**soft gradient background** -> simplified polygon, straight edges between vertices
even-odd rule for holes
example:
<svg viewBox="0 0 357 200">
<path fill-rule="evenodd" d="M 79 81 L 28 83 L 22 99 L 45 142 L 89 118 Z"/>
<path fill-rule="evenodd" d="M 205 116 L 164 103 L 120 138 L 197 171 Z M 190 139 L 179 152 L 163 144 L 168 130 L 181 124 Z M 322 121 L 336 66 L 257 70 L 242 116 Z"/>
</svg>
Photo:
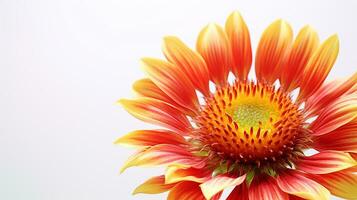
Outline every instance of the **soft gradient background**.
<svg viewBox="0 0 357 200">
<path fill-rule="evenodd" d="M 162 169 L 152 169 L 132 168 L 119 176 L 119 169 L 132 150 L 122 147 L 113 145 L 113 141 L 120 136 L 132 130 L 149 126 L 133 118 L 115 103 L 118 98 L 132 96 L 131 83 L 143 76 L 138 64 L 139 58 L 145 56 L 161 57 L 161 47 L 162 37 L 166 35 L 178 35 L 193 48 L 199 30 L 209 22 L 223 23 L 232 10 L 240 10 L 250 29 L 254 50 L 264 28 L 275 19 L 283 18 L 290 22 L 296 32 L 307 22 L 317 29 L 322 39 L 337 32 L 341 40 L 340 56 L 328 79 L 349 75 L 356 71 L 357 59 L 357 30 L 356 26 L 357 12 L 357 1 L 302 1 L 258 1 L 178 0 L 174 1 L 162 0 L 141 1 L 105 0 L 92 1 L 76 0 L 30 0 L 0 0 L 0 199 L 5 200 L 127 200 L 142 199 L 151 200 L 164 199 L 164 195 L 152 196 L 140 195 L 133 197 L 130 192 L 140 183 L 150 176 L 159 174 Z"/>
</svg>

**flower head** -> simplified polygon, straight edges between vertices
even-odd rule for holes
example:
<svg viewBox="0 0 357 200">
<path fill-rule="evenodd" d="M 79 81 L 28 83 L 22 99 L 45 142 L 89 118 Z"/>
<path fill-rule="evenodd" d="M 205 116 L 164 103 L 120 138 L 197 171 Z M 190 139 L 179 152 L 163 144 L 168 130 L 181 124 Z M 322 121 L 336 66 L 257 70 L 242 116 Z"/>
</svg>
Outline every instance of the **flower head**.
<svg viewBox="0 0 357 200">
<path fill-rule="evenodd" d="M 142 66 L 148 77 L 135 82 L 133 88 L 139 97 L 129 100 L 124 98 L 118 102 L 131 114 L 138 119 L 163 127 L 155 130 L 140 130 L 134 131 L 118 139 L 115 143 L 134 145 L 139 150 L 123 166 L 122 171 L 133 166 L 152 166 L 163 165 L 168 167 L 163 175 L 151 178 L 135 189 L 134 193 L 143 193 L 154 194 L 169 191 L 168 200 L 179 200 L 219 199 L 224 189 L 234 187 L 227 200 L 240 199 L 244 200 L 329 199 L 331 194 L 348 199 L 357 199 L 357 99 L 357 73 L 346 79 L 329 82 L 325 81 L 337 57 L 339 46 L 338 37 L 334 35 L 320 43 L 316 32 L 309 26 L 303 27 L 294 39 L 290 24 L 282 20 L 275 21 L 263 32 L 255 57 L 255 80 L 247 78 L 251 70 L 252 54 L 249 31 L 239 12 L 233 12 L 227 19 L 225 28 L 215 24 L 208 25 L 200 33 L 197 40 L 196 51 L 188 47 L 179 39 L 173 36 L 165 37 L 163 50 L 166 60 L 147 58 L 142 59 Z M 310 149 L 318 150 L 316 154 L 308 156 L 304 153 Z M 233 83 L 227 82 L 230 71 L 236 79 Z M 215 85 L 215 89 L 210 88 L 210 81 Z"/>
</svg>

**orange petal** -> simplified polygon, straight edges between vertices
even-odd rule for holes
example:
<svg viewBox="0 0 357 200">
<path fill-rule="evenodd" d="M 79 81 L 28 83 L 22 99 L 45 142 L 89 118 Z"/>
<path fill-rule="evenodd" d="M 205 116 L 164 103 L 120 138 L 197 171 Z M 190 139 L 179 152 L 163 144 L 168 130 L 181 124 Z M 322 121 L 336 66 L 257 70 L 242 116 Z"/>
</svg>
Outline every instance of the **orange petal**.
<svg viewBox="0 0 357 200">
<path fill-rule="evenodd" d="M 210 78 L 217 84 L 223 86 L 227 84 L 227 80 L 230 67 L 230 59 L 231 59 L 229 43 L 226 34 L 222 28 L 218 25 L 214 24 L 210 24 L 203 29 L 200 33 L 198 37 L 196 46 L 198 51 L 206 61 L 210 74 Z"/>
<path fill-rule="evenodd" d="M 121 170 L 121 173 L 125 171 L 127 168 L 135 166 L 151 166 L 166 165 L 175 164 L 185 166 L 202 167 L 203 163 L 201 159 L 193 156 L 192 154 L 182 147 L 176 145 L 164 144 L 156 145 L 133 156 L 125 163 Z"/>
<path fill-rule="evenodd" d="M 292 42 L 293 36 L 292 30 L 289 24 L 282 20 L 277 20 L 268 27 L 264 32 L 259 43 L 256 55 L 255 66 L 255 70 L 258 81 L 266 81 L 272 84 L 280 76 L 281 72 L 281 66 L 286 62 L 287 54 Z"/>
<path fill-rule="evenodd" d="M 339 50 L 339 42 L 338 37 L 335 35 L 327 39 L 313 54 L 309 60 L 303 72 L 303 76 L 301 80 L 300 87 L 299 99 L 308 97 L 320 87 L 326 78 L 336 60 Z"/>
<path fill-rule="evenodd" d="M 149 79 L 145 78 L 137 81 L 133 84 L 133 88 L 134 90 L 139 96 L 152 98 L 164 101 L 178 109 L 184 113 L 191 116 L 195 114 L 191 111 L 191 110 L 184 107 L 179 104 L 162 91 L 157 85 Z"/>
<path fill-rule="evenodd" d="M 355 118 L 355 119 L 348 123 L 327 134 L 322 135 L 315 138 L 314 141 L 314 146 L 313 148 L 319 151 L 330 150 L 334 150 L 348 152 L 352 152 L 357 153 L 357 118 Z"/>
<path fill-rule="evenodd" d="M 356 118 L 357 108 L 357 94 L 352 94 L 341 98 L 340 98 L 333 103 L 326 107 L 324 109 L 319 115 L 315 121 L 311 124 L 310 128 L 312 131 L 314 136 L 318 136 L 326 134 L 333 131 Z"/>
<path fill-rule="evenodd" d="M 190 80 L 197 89 L 201 91 L 204 95 L 208 96 L 210 95 L 209 84 L 209 74 L 207 66 L 204 60 L 201 55 L 187 47 L 179 38 L 173 36 L 169 36 L 164 38 L 163 52 L 168 60 L 169 61 L 179 67 Z"/>
<path fill-rule="evenodd" d="M 172 188 L 168 195 L 167 200 L 205 200 L 205 199 L 199 187 L 198 183 L 193 182 L 189 182 L 185 181 L 187 182 L 182 182 L 177 184 L 174 188 Z"/>
<path fill-rule="evenodd" d="M 165 178 L 162 174 L 161 176 L 156 176 L 149 179 L 140 185 L 133 191 L 133 195 L 141 193 L 148 194 L 157 194 L 165 192 L 169 190 L 176 185 L 174 184 L 165 184 Z"/>
<path fill-rule="evenodd" d="M 249 31 L 246 24 L 243 19 L 239 12 L 233 12 L 228 18 L 226 22 L 225 28 L 231 48 L 232 54 L 232 70 L 233 74 L 241 80 L 246 80 L 248 77 L 252 62 L 252 52 Z"/>
<path fill-rule="evenodd" d="M 288 56 L 286 64 L 284 64 L 280 78 L 281 85 L 286 91 L 290 91 L 298 87 L 298 80 L 302 77 L 300 77 L 309 59 L 318 46 L 319 42 L 318 36 L 316 32 L 309 26 L 305 26 L 305 27 L 301 29 L 294 42 L 291 51 Z"/>
<path fill-rule="evenodd" d="M 284 193 L 278 186 L 275 179 L 274 178 L 270 176 L 265 176 L 267 177 L 262 177 L 259 179 L 253 179 L 253 180 L 249 188 L 249 192 L 248 197 L 249 195 L 249 200 L 288 200 L 289 198 L 288 194 Z"/>
<path fill-rule="evenodd" d="M 193 111 L 198 111 L 199 106 L 194 86 L 189 79 L 181 69 L 169 63 L 162 60 L 150 58 L 143 58 L 142 61 L 142 66 L 144 70 L 155 84 L 171 98 L 175 101 L 182 106 L 192 110 Z"/>
<path fill-rule="evenodd" d="M 248 194 L 248 189 L 245 183 L 243 183 L 239 185 L 234 188 L 232 192 L 231 192 L 227 198 L 227 200 L 247 200 L 249 199 Z"/>
<path fill-rule="evenodd" d="M 174 183 L 182 181 L 190 181 L 200 183 L 207 181 L 209 179 L 212 172 L 209 171 L 205 169 L 197 168 L 189 167 L 191 168 L 182 168 L 182 166 L 172 165 L 166 169 L 165 178 L 166 179 L 166 183 Z"/>
<path fill-rule="evenodd" d="M 121 99 L 119 102 L 127 111 L 135 117 L 143 121 L 162 126 L 178 132 L 184 135 L 186 135 L 189 133 L 191 125 L 185 115 L 183 115 L 180 111 L 166 103 L 162 101 L 150 98 L 141 98 L 133 100 Z"/>
<path fill-rule="evenodd" d="M 304 199 L 313 200 L 329 200 L 330 198 L 330 192 L 325 188 L 321 185 L 314 181 L 308 178 L 307 178 L 301 173 L 295 170 L 288 170 L 285 172 L 278 176 L 277 180 L 278 186 L 279 184 L 280 189 L 287 193 L 300 197 Z"/>
<path fill-rule="evenodd" d="M 305 172 L 313 174 L 325 174 L 334 172 L 349 168 L 357 165 L 357 162 L 347 153 L 336 151 L 331 151 L 324 151 L 311 156 L 308 156 L 300 158 L 298 162 L 296 164 L 296 168 Z"/>
<path fill-rule="evenodd" d="M 136 130 L 125 135 L 118 139 L 113 143 L 117 144 L 121 144 L 130 145 L 141 147 L 145 147 L 154 146 L 160 144 L 165 144 L 182 145 L 187 144 L 186 140 L 180 135 L 176 133 L 166 130 Z"/>
<path fill-rule="evenodd" d="M 354 91 L 351 91 L 353 87 L 357 87 L 357 73 L 356 73 L 347 79 L 342 81 L 343 80 L 335 80 L 323 85 L 310 97 L 307 100 L 305 104 L 305 115 L 308 117 L 319 114 L 319 111 L 328 106 L 335 101 L 340 97 L 346 94 L 353 92 Z"/>
<path fill-rule="evenodd" d="M 308 176 L 310 177 L 328 189 L 333 195 L 347 199 L 357 199 L 357 174 L 350 173 L 342 171 L 338 172 L 332 173 L 329 174 L 319 175 L 312 175 Z"/>
<path fill-rule="evenodd" d="M 219 175 L 217 176 L 212 178 L 208 181 L 205 182 L 200 185 L 202 191 L 206 199 L 210 199 L 215 195 L 227 188 L 232 186 L 236 186 L 242 184 L 244 181 L 246 177 L 246 175 L 245 175 L 238 177 L 230 177 L 226 175 Z"/>
</svg>

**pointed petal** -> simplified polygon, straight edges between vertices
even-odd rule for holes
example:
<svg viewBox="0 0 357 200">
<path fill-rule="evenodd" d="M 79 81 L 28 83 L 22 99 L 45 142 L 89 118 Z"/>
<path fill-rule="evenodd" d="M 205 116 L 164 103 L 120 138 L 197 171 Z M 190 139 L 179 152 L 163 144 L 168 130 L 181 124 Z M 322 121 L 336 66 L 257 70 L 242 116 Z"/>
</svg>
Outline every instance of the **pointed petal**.
<svg viewBox="0 0 357 200">
<path fill-rule="evenodd" d="M 289 199 L 288 195 L 281 190 L 278 186 L 275 179 L 271 176 L 267 176 L 258 180 L 254 178 L 249 188 L 249 200 L 278 200 L 276 199 L 283 200 L 287 200 Z"/>
<path fill-rule="evenodd" d="M 133 195 L 141 193 L 148 194 L 157 194 L 165 192 L 169 190 L 176 185 L 174 184 L 165 184 L 165 178 L 162 174 L 161 176 L 152 177 L 140 185 L 133 191 Z"/>
<path fill-rule="evenodd" d="M 259 81 L 266 81 L 272 84 L 280 76 L 281 72 L 281 66 L 286 62 L 287 54 L 292 42 L 293 35 L 292 30 L 289 24 L 282 20 L 277 20 L 270 25 L 264 32 L 259 43 L 256 55 L 255 66 L 256 76 Z"/>
<path fill-rule="evenodd" d="M 187 108 L 193 111 L 193 112 L 197 111 L 199 106 L 194 86 L 185 74 L 181 69 L 169 63 L 162 60 L 151 58 L 142 58 L 142 66 L 144 70 L 148 75 L 153 82 L 172 99 L 182 106 Z"/>
<path fill-rule="evenodd" d="M 329 173 L 331 174 L 317 175 L 310 175 L 311 178 L 325 187 L 334 195 L 340 197 L 347 199 L 357 199 L 357 174 L 340 171 L 341 172 Z"/>
<path fill-rule="evenodd" d="M 320 136 L 328 133 L 333 131 L 338 128 L 348 123 L 356 118 L 357 108 L 357 94 L 351 94 L 338 99 L 333 103 L 326 107 L 324 109 L 319 115 L 315 121 L 310 125 L 310 130 L 312 130 L 314 136 Z"/>
<path fill-rule="evenodd" d="M 303 77 L 300 84 L 300 93 L 299 98 L 307 98 L 320 87 L 326 78 L 335 62 L 339 51 L 339 42 L 338 37 L 335 35 L 327 39 L 313 54 L 309 60 L 303 72 Z"/>
<path fill-rule="evenodd" d="M 133 145 L 133 146 L 144 147 L 154 146 L 160 144 L 168 144 L 179 145 L 183 145 L 187 144 L 186 140 L 180 135 L 176 133 L 166 130 L 136 130 L 125 135 L 118 139 L 114 142 L 116 144 Z"/>
<path fill-rule="evenodd" d="M 207 66 L 204 60 L 201 55 L 187 47 L 179 38 L 173 36 L 169 36 L 164 38 L 163 52 L 168 60 L 169 61 L 178 67 L 181 68 L 184 73 L 190 80 L 197 89 L 201 91 L 204 95 L 208 96 L 210 95 L 209 86 L 209 74 Z"/>
<path fill-rule="evenodd" d="M 246 175 L 245 175 L 238 177 L 231 177 L 224 175 L 219 175 L 217 176 L 210 179 L 210 180 L 205 182 L 200 185 L 202 191 L 206 199 L 209 199 L 218 193 L 223 191 L 225 189 L 232 186 L 236 186 L 242 184 L 244 181 L 246 177 Z"/>
<path fill-rule="evenodd" d="M 279 184 L 280 189 L 287 193 L 306 199 L 311 200 L 317 200 L 315 199 L 324 200 L 329 200 L 330 198 L 330 192 L 325 188 L 321 185 L 314 181 L 308 178 L 307 178 L 301 173 L 295 170 L 288 170 L 285 172 L 278 176 L 277 180 L 278 186 Z"/>
<path fill-rule="evenodd" d="M 235 187 L 228 197 L 227 196 L 227 200 L 247 200 L 249 199 L 248 194 L 248 189 L 245 183 L 243 183 Z"/>
<path fill-rule="evenodd" d="M 322 135 L 317 137 L 313 140 L 314 149 L 319 150 L 317 151 L 333 150 L 347 152 L 352 152 L 357 153 L 357 118 L 355 118 L 355 119 L 348 123 L 327 134 Z"/>
<path fill-rule="evenodd" d="M 214 24 L 210 24 L 203 29 L 200 33 L 198 37 L 196 46 L 198 51 L 202 56 L 205 60 L 209 71 L 211 80 L 217 84 L 222 86 L 226 85 L 229 71 L 230 67 L 230 59 L 231 59 L 229 43 L 226 34 L 222 28 L 218 25 Z"/>
<path fill-rule="evenodd" d="M 156 145 L 133 156 L 125 163 L 121 170 L 121 173 L 125 171 L 127 168 L 135 166 L 149 166 L 168 165 L 175 164 L 183 166 L 191 167 L 202 167 L 205 163 L 200 159 L 192 155 L 192 154 L 182 147 L 176 145 L 164 144 Z"/>
<path fill-rule="evenodd" d="M 182 183 L 178 183 L 174 188 L 172 188 L 168 195 L 167 200 L 205 200 L 205 198 L 202 193 L 199 187 L 199 184 L 194 182 L 180 182 Z"/>
<path fill-rule="evenodd" d="M 190 181 L 200 183 L 207 181 L 210 178 L 211 172 L 205 169 L 197 168 L 189 167 L 191 168 L 182 168 L 182 166 L 172 165 L 168 167 L 167 167 L 165 175 L 166 183 L 174 183 L 182 181 Z"/>
<path fill-rule="evenodd" d="M 325 84 L 316 91 L 312 96 L 307 99 L 305 106 L 305 115 L 308 117 L 319 114 L 319 112 L 329 105 L 334 102 L 340 97 L 351 92 L 353 93 L 355 91 L 350 91 L 354 88 L 352 87 L 357 87 L 357 73 L 356 73 L 352 75 L 352 76 L 345 80 L 335 80 Z"/>
<path fill-rule="evenodd" d="M 248 74 L 250 70 L 252 62 L 252 52 L 249 31 L 246 24 L 243 19 L 239 12 L 233 12 L 228 18 L 226 22 L 225 29 L 229 40 L 232 53 L 232 70 L 233 74 L 241 80 L 245 80 L 248 78 Z"/>
<path fill-rule="evenodd" d="M 169 105 L 162 101 L 150 98 L 139 98 L 134 100 L 121 99 L 119 102 L 127 111 L 135 117 L 143 121 L 154 124 L 162 126 L 178 132 L 184 135 L 188 134 L 191 126 L 187 118 L 178 110 Z"/>
<path fill-rule="evenodd" d="M 310 26 L 306 26 L 301 29 L 298 35 L 293 44 L 286 63 L 282 69 L 280 80 L 281 85 L 286 91 L 290 91 L 298 87 L 298 81 L 301 77 L 301 73 L 302 73 L 309 59 L 318 46 L 319 42 L 318 36 L 314 29 Z"/>
<path fill-rule="evenodd" d="M 165 102 L 169 104 L 178 109 L 184 113 L 188 115 L 193 115 L 193 112 L 189 109 L 180 105 L 166 94 L 153 82 L 150 79 L 146 78 L 136 81 L 133 85 L 133 89 L 139 96 L 143 97 L 147 97 L 157 99 Z"/>
<path fill-rule="evenodd" d="M 349 168 L 357 165 L 357 162 L 347 153 L 336 151 L 331 151 L 324 151 L 311 156 L 307 156 L 300 158 L 298 162 L 296 164 L 296 168 L 307 173 L 316 174 L 325 174 L 334 172 Z"/>
</svg>

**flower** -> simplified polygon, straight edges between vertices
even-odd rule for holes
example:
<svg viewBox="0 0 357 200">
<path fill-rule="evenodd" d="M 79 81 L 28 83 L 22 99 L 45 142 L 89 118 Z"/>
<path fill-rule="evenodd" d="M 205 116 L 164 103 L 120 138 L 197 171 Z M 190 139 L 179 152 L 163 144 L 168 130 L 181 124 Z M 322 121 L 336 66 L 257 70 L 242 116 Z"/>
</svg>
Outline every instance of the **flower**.
<svg viewBox="0 0 357 200">
<path fill-rule="evenodd" d="M 121 171 L 134 166 L 152 166 L 163 165 L 167 167 L 164 175 L 152 177 L 135 189 L 134 194 L 139 193 L 155 194 L 168 191 L 168 200 L 196 200 L 205 199 L 218 200 L 225 188 L 234 187 L 227 199 L 257 200 L 316 199 L 322 200 L 329 199 L 331 194 L 348 199 L 357 199 L 357 99 L 357 73 L 346 79 L 324 82 L 337 57 L 339 49 L 339 40 L 335 34 L 320 44 L 317 34 L 311 26 L 303 27 L 294 40 L 292 30 L 289 24 L 282 20 L 275 21 L 265 30 L 258 45 L 255 57 L 255 70 L 256 80 L 251 80 L 247 77 L 251 70 L 252 54 L 249 31 L 239 12 L 233 12 L 228 18 L 224 28 L 216 24 L 210 24 L 201 31 L 197 40 L 196 51 L 189 48 L 178 37 L 170 36 L 164 38 L 163 51 L 167 61 L 151 58 L 142 58 L 142 66 L 148 77 L 135 82 L 133 87 L 138 96 L 135 100 L 122 99 L 118 102 L 133 116 L 143 121 L 164 127 L 156 130 L 140 130 L 134 131 L 118 139 L 115 143 L 135 146 L 139 150 L 124 165 Z M 230 72 L 235 76 L 234 84 L 227 81 Z M 308 149 L 315 149 L 318 153 L 311 155 L 305 155 Z M 215 90 L 210 88 L 210 82 L 215 85 Z"/>
</svg>

